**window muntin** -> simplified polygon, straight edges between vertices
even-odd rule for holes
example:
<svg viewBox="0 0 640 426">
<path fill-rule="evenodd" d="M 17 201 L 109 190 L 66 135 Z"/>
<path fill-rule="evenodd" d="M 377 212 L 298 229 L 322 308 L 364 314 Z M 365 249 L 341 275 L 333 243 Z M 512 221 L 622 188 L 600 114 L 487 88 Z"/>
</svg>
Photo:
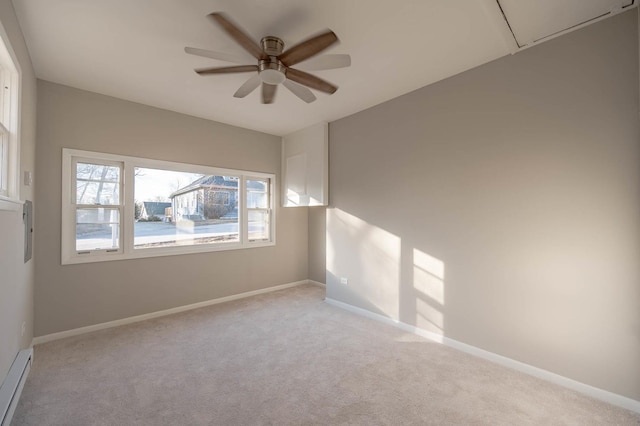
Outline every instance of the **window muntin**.
<svg viewBox="0 0 640 426">
<path fill-rule="evenodd" d="M 62 264 L 170 255 L 274 245 L 273 174 L 250 172 L 74 150 L 63 149 L 63 211 Z"/>
</svg>

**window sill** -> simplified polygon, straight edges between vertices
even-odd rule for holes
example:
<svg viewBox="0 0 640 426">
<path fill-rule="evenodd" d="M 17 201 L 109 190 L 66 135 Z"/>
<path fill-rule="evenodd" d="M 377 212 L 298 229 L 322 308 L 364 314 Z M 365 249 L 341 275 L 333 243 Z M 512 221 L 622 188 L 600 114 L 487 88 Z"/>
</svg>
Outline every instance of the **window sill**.
<svg viewBox="0 0 640 426">
<path fill-rule="evenodd" d="M 217 245 L 203 246 L 198 245 L 182 247 L 172 247 L 157 249 L 136 249 L 132 252 L 126 253 L 100 254 L 82 256 L 62 257 L 61 262 L 62 265 L 70 265 L 75 264 L 138 259 L 178 255 L 183 255 L 247 249 L 274 246 L 276 245 L 275 241 L 266 241 L 264 242 L 252 242 L 247 244 L 229 243 Z"/>
<path fill-rule="evenodd" d="M 23 206 L 23 202 L 17 199 L 7 198 L 9 197 L 0 196 L 0 211 L 20 211 L 22 204 Z"/>
</svg>

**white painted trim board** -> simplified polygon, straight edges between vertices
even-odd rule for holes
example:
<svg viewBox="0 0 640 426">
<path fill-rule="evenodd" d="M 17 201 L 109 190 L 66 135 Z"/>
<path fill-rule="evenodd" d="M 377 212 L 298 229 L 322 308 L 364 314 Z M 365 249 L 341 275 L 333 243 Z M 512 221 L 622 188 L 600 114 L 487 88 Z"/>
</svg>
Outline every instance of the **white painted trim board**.
<svg viewBox="0 0 640 426">
<path fill-rule="evenodd" d="M 223 297 L 168 309 L 130 317 L 73 329 L 35 337 L 32 341 L 32 346 L 48 342 L 78 335 L 114 327 L 130 324 L 155 318 L 222 303 L 276 291 L 310 283 L 309 279 L 266 288 Z"/>
<path fill-rule="evenodd" d="M 318 286 L 322 288 L 326 288 L 326 284 L 318 281 L 312 280 L 308 280 L 308 283 L 311 284 Z"/>
<path fill-rule="evenodd" d="M 635 412 L 640 414 L 640 402 L 627 397 L 588 385 L 543 369 L 481 349 L 455 340 L 402 322 L 331 298 L 325 298 L 326 303 L 359 315 L 390 325 L 430 340 L 495 363 L 556 384 L 619 407 Z"/>
</svg>

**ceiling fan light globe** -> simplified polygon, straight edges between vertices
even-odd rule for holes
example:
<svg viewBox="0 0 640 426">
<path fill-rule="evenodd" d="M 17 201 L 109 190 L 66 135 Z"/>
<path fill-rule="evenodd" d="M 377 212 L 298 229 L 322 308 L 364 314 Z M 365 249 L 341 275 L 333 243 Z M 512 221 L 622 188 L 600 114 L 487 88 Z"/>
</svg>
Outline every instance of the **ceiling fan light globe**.
<svg viewBox="0 0 640 426">
<path fill-rule="evenodd" d="M 267 69 L 260 72 L 260 78 L 264 83 L 274 85 L 278 85 L 284 82 L 286 78 L 285 74 L 280 71 L 272 69 Z"/>
</svg>

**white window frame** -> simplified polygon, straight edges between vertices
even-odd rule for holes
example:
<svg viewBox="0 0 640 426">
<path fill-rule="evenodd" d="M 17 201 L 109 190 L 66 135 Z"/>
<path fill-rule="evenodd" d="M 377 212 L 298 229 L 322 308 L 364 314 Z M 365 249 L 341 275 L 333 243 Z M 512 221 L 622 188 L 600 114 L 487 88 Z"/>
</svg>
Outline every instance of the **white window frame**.
<svg viewBox="0 0 640 426">
<path fill-rule="evenodd" d="M 266 180 L 267 185 L 269 188 L 267 195 L 268 197 L 268 208 L 246 208 L 245 215 L 245 223 L 248 224 L 248 220 L 249 212 L 252 211 L 264 212 L 269 213 L 269 210 L 272 210 L 274 189 L 273 184 L 273 180 L 270 181 Z M 246 176 L 244 183 L 248 180 L 265 181 L 265 178 L 254 175 Z M 246 201 L 249 190 L 248 188 L 244 187 L 242 195 Z M 263 240 L 249 240 L 248 233 L 248 228 L 246 231 L 246 236 L 247 240 L 253 243 L 259 242 Z M 269 218 L 270 222 L 268 227 L 271 228 L 272 214 Z M 272 238 L 271 229 L 269 229 L 269 238 Z"/>
<path fill-rule="evenodd" d="M 71 170 L 75 175 L 77 172 L 77 163 L 83 163 L 94 164 L 111 167 L 115 167 L 119 168 L 119 180 L 118 184 L 119 196 L 118 204 L 79 204 L 76 199 L 77 195 L 77 191 L 71 189 L 70 200 L 73 210 L 72 214 L 74 218 L 74 248 L 75 246 L 75 238 L 76 214 L 78 209 L 97 209 L 102 208 L 118 210 L 119 216 L 119 231 L 118 239 L 119 243 L 117 248 L 82 250 L 77 250 L 76 254 L 80 256 L 93 253 L 95 255 L 115 253 L 123 253 L 122 223 L 124 219 L 124 204 L 122 195 L 124 187 L 124 162 L 111 161 L 100 159 L 77 156 L 71 158 Z M 77 188 L 77 178 L 70 173 L 71 181 L 71 188 Z"/>
<path fill-rule="evenodd" d="M 19 136 L 21 87 L 21 71 L 15 55 L 3 26 L 0 23 L 0 150 L 0 210 L 19 210 L 21 205 L 19 191 L 20 157 L 20 140 Z"/>
<path fill-rule="evenodd" d="M 275 218 L 277 202 L 275 188 L 275 174 L 222 168 L 126 156 L 63 148 L 62 158 L 62 213 L 61 236 L 61 264 L 71 264 L 132 259 L 240 249 L 275 246 Z M 134 200 L 135 168 L 149 168 L 209 175 L 238 176 L 239 180 L 238 213 L 239 241 L 166 247 L 134 248 L 134 239 L 135 205 Z M 74 185 L 76 172 L 74 165 L 77 161 L 101 164 L 122 164 L 120 203 L 122 207 L 120 219 L 120 250 L 104 250 L 76 251 L 76 219 L 75 190 Z M 248 237 L 248 215 L 246 205 L 246 179 L 269 180 L 269 241 L 250 241 Z"/>
</svg>

